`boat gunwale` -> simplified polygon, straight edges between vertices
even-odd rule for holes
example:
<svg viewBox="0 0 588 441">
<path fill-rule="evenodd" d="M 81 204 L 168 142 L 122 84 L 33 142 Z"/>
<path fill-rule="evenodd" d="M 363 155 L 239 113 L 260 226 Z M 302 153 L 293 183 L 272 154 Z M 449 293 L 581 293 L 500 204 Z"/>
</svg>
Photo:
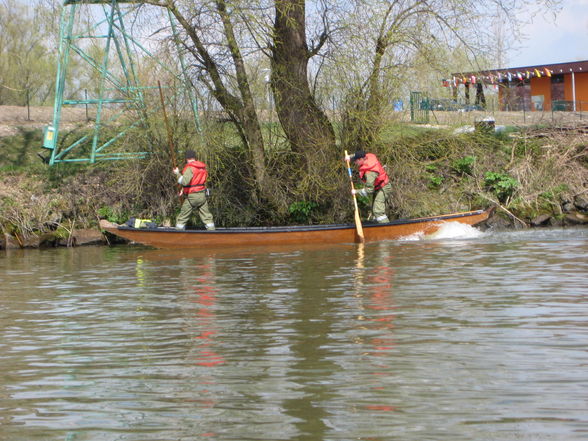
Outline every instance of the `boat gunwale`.
<svg viewBox="0 0 588 441">
<path fill-rule="evenodd" d="M 218 228 L 214 230 L 196 229 L 190 229 L 180 230 L 173 227 L 141 228 L 136 228 L 124 225 L 117 226 L 116 230 L 130 231 L 144 233 L 162 233 L 203 234 L 258 234 L 263 233 L 267 234 L 272 233 L 317 232 L 339 230 L 355 228 L 354 224 L 327 224 L 323 225 L 301 225 L 270 227 L 247 227 L 225 228 Z M 476 210 L 466 212 L 420 218 L 394 220 L 388 223 L 364 223 L 362 227 L 367 229 L 418 223 L 442 221 L 480 215 L 489 210 Z"/>
</svg>

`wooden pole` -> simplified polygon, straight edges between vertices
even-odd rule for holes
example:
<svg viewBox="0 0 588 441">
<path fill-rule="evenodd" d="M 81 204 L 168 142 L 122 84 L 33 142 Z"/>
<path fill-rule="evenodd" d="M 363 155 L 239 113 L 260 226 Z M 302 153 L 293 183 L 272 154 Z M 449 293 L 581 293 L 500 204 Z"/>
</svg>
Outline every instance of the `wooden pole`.
<svg viewBox="0 0 588 441">
<path fill-rule="evenodd" d="M 349 157 L 347 151 L 345 151 L 345 159 L 347 164 L 347 168 L 351 186 L 352 194 L 354 205 L 354 217 L 357 235 L 359 239 L 360 243 L 364 243 L 365 241 L 362 225 L 357 202 L 355 192 L 352 176 L 352 174 Z"/>
</svg>

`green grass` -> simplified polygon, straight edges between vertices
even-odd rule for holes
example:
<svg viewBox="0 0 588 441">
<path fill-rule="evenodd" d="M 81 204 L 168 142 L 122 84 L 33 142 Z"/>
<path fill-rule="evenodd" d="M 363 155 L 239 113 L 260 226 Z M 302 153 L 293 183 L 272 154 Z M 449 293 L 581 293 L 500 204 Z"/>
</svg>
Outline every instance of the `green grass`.
<svg viewBox="0 0 588 441">
<path fill-rule="evenodd" d="M 19 128 L 19 134 L 0 138 L 0 172 L 8 172 L 25 170 L 32 171 L 41 171 L 47 167 L 39 156 L 39 154 L 47 156 L 46 151 L 41 148 L 42 140 L 42 129 L 29 129 Z"/>
</svg>

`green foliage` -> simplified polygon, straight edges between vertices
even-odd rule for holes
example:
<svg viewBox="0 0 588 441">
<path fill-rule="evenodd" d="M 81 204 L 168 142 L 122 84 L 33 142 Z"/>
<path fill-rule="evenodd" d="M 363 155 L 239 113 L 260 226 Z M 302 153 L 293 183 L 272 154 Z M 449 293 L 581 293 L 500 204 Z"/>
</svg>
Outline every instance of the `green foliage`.
<svg viewBox="0 0 588 441">
<path fill-rule="evenodd" d="M 125 222 L 129 217 L 127 213 L 121 213 L 115 212 L 112 208 L 107 206 L 103 206 L 98 209 L 97 213 L 99 217 L 107 220 L 114 223 L 121 224 Z"/>
<path fill-rule="evenodd" d="M 71 230 L 62 225 L 61 225 L 53 232 L 53 236 L 57 239 L 65 239 L 69 238 L 71 234 Z"/>
<path fill-rule="evenodd" d="M 38 155 L 39 154 L 42 137 L 42 131 L 39 129 L 28 130 L 30 129 L 19 128 L 17 134 L 10 136 L 0 137 L 0 172 L 16 171 L 25 170 L 29 172 L 41 172 L 46 169 L 46 166 Z"/>
<path fill-rule="evenodd" d="M 554 194 L 554 195 L 558 196 L 562 194 L 563 193 L 570 191 L 570 189 L 568 185 L 564 183 L 563 183 L 554 187 L 552 190 Z"/>
<path fill-rule="evenodd" d="M 528 141 L 526 155 L 513 154 L 513 148 L 525 152 L 522 138 L 500 140 L 493 136 L 467 136 L 406 126 L 406 137 L 399 124 L 393 129 L 386 127 L 388 137 L 378 139 L 373 151 L 387 168 L 393 187 L 388 214 L 392 217 L 414 217 L 479 208 L 488 206 L 488 198 L 478 197 L 481 183 L 501 201 L 508 201 L 509 210 L 522 218 L 532 217 L 537 211 L 557 213 L 559 202 L 583 189 L 586 181 L 581 154 L 586 148 L 580 142 L 571 156 L 569 138 L 560 141 L 544 138 Z M 39 160 L 37 153 L 48 154 L 41 147 L 41 131 L 0 138 L 3 147 L 0 164 L 8 173 L 0 172 L 5 192 L 0 187 L 0 222 L 5 225 L 18 225 L 18 231 L 37 231 L 55 225 L 95 226 L 98 216 L 116 223 L 124 223 L 130 216 L 155 219 L 159 222 L 173 218 L 179 207 L 164 130 L 160 130 L 163 141 L 131 136 L 128 142 L 133 146 L 154 146 L 154 154 L 144 160 L 99 162 L 95 164 L 62 163 L 49 167 Z M 272 225 L 344 222 L 352 220 L 353 210 L 349 193 L 349 180 L 339 156 L 331 165 L 332 176 L 310 170 L 295 152 L 277 136 L 266 152 L 266 162 L 272 191 L 280 204 L 269 203 L 260 192 L 249 152 L 230 125 L 210 122 L 205 127 L 205 145 L 185 129 L 173 131 L 178 160 L 186 148 L 194 148 L 209 168 L 209 183 L 214 191 L 209 201 L 218 226 Z M 364 217 L 371 209 L 371 198 L 357 197 L 360 210 Z M 492 170 L 516 170 L 522 185 L 506 174 Z M 562 183 L 553 187 L 544 184 L 549 182 Z M 458 172 L 465 178 L 455 179 Z M 66 229 L 60 236 L 68 237 Z"/>
<path fill-rule="evenodd" d="M 428 187 L 431 189 L 438 189 L 442 184 L 444 180 L 443 176 L 434 175 L 430 175 L 429 178 Z"/>
<path fill-rule="evenodd" d="M 312 211 L 318 208 L 318 204 L 314 202 L 298 201 L 293 203 L 289 205 L 288 210 L 290 214 L 290 218 L 296 223 L 300 223 L 301 224 L 305 223 L 309 223 Z"/>
<path fill-rule="evenodd" d="M 430 189 L 436 189 L 440 188 L 444 181 L 444 177 L 439 173 L 439 168 L 437 164 L 426 164 L 425 167 L 427 182 L 427 187 Z"/>
<path fill-rule="evenodd" d="M 519 186 L 517 180 L 505 174 L 494 172 L 485 172 L 484 183 L 486 188 L 494 193 L 501 202 L 504 202 L 513 195 Z"/>
<path fill-rule="evenodd" d="M 462 175 L 473 175 L 473 168 L 476 161 L 476 156 L 466 156 L 453 162 L 453 169 L 458 173 Z"/>
<path fill-rule="evenodd" d="M 570 188 L 568 186 L 564 184 L 560 184 L 555 187 L 540 194 L 539 197 L 547 201 L 554 202 L 558 200 L 559 196 L 563 193 L 567 192 Z"/>
<path fill-rule="evenodd" d="M 0 82 L 0 105 L 15 105 L 24 106 L 28 104 L 38 105 L 48 103 L 53 87 L 54 81 L 55 63 L 54 59 L 56 45 L 51 40 L 52 34 L 55 30 L 51 19 L 52 9 L 49 5 L 38 4 L 33 7 L 28 7 L 24 3 L 17 0 L 4 0 L 0 5 L 0 27 L 2 31 L 0 37 Z"/>
</svg>

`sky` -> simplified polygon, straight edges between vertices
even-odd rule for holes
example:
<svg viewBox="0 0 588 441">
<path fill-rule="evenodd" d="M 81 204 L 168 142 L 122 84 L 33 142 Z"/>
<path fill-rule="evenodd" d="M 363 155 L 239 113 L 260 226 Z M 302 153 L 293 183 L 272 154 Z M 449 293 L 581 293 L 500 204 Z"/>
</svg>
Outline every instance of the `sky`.
<svg viewBox="0 0 588 441">
<path fill-rule="evenodd" d="M 499 67 L 516 67 L 588 60 L 588 0 L 563 0 L 563 7 L 554 20 L 553 13 L 540 14 L 534 17 L 532 23 L 523 27 L 522 32 L 528 37 L 524 40 L 519 42 L 507 55 L 507 66 Z"/>
<path fill-rule="evenodd" d="M 494 66 L 500 68 L 539 65 L 588 60 L 588 0 L 560 0 L 562 5 L 561 11 L 554 17 L 554 12 L 539 13 L 532 18 L 530 23 L 521 28 L 525 38 L 515 42 L 512 49 L 506 54 L 504 66 Z M 28 5 L 41 0 L 17 0 Z M 59 4 L 64 0 L 57 0 Z"/>
</svg>

